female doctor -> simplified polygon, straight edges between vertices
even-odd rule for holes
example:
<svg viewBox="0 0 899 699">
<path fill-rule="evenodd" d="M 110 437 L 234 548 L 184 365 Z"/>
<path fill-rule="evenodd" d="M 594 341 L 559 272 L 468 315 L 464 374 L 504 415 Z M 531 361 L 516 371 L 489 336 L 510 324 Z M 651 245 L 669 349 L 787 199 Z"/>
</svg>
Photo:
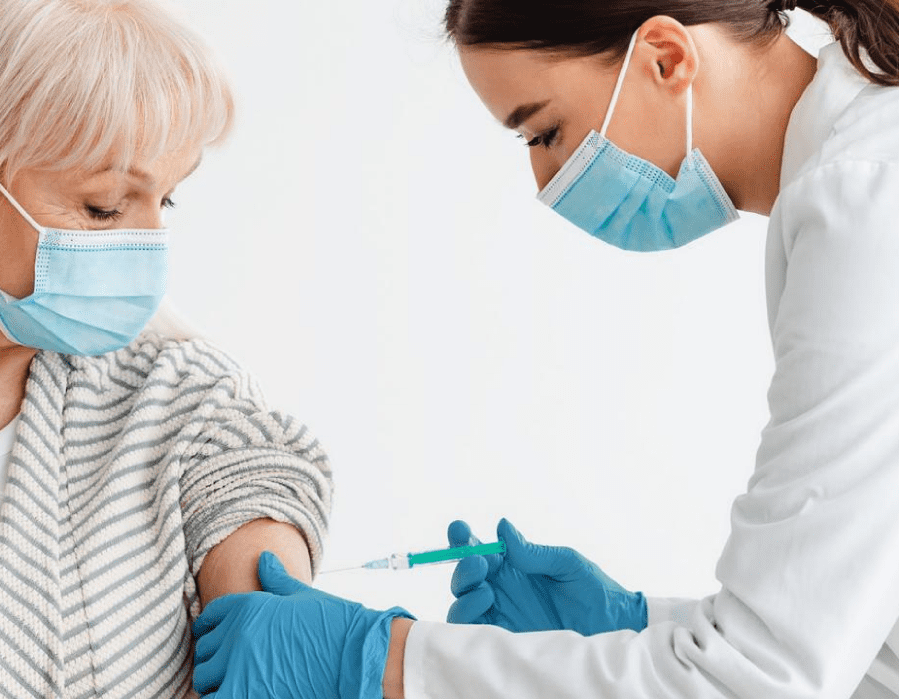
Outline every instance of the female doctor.
<svg viewBox="0 0 899 699">
<path fill-rule="evenodd" d="M 592 236 L 624 249 L 650 252 L 679 247 L 736 219 L 738 209 L 770 215 L 766 262 L 768 308 L 776 368 L 769 394 L 771 418 L 763 433 L 754 477 L 732 508 L 732 531 L 717 568 L 721 591 L 701 601 L 648 599 L 623 589 L 575 551 L 531 545 L 504 519 L 497 530 L 509 547 L 504 557 L 466 559 L 454 573 L 450 625 L 414 621 L 400 608 L 381 613 L 315 590 L 288 576 L 272 554 L 262 554 L 258 569 L 263 591 L 213 600 L 197 623 L 195 687 L 207 697 L 270 696 L 453 698 L 548 697 L 613 698 L 870 699 L 899 696 L 899 220 L 899 9 L 894 0 L 781 1 L 613 0 L 451 0 L 445 19 L 470 83 L 494 117 L 527 140 L 541 200 Z M 836 40 L 815 60 L 784 35 L 785 11 L 798 5 L 828 21 Z M 459 521 L 450 526 L 451 544 L 467 543 L 469 528 Z"/>
</svg>

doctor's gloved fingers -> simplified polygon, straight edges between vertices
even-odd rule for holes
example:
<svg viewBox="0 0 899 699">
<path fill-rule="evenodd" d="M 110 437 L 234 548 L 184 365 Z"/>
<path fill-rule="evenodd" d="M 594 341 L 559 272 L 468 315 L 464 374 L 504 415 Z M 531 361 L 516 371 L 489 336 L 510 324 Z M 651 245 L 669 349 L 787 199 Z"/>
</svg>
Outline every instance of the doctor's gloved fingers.
<svg viewBox="0 0 899 699">
<path fill-rule="evenodd" d="M 448 526 L 448 539 L 450 547 L 466 546 L 480 544 L 481 542 L 478 538 L 473 535 L 468 524 L 461 520 L 455 520 Z"/>
<path fill-rule="evenodd" d="M 480 539 L 472 534 L 469 525 L 465 522 L 461 520 L 455 520 L 448 526 L 448 539 L 451 547 L 468 546 L 478 545 L 482 543 Z M 488 575 L 494 575 L 503 563 L 503 554 L 490 554 L 483 557 L 487 560 L 488 566 Z"/>
<path fill-rule="evenodd" d="M 506 542 L 506 558 L 510 564 L 522 572 L 529 575 L 537 574 L 546 576 L 560 582 L 564 582 L 582 578 L 592 568 L 598 568 L 571 547 L 541 545 L 530 542 L 504 517 L 497 526 L 498 535 Z"/>
<path fill-rule="evenodd" d="M 206 605 L 202 613 L 192 625 L 193 637 L 198 638 L 207 633 L 218 625 L 228 614 L 234 606 L 238 603 L 240 599 L 238 595 L 226 595 L 213 600 Z"/>
<path fill-rule="evenodd" d="M 270 551 L 264 551 L 260 556 L 257 568 L 259 580 L 263 591 L 274 594 L 284 596 L 294 594 L 307 587 L 304 583 L 291 576 L 286 570 L 278 557 Z"/>
<path fill-rule="evenodd" d="M 457 564 L 452 576 L 450 585 L 452 594 L 458 598 L 484 583 L 488 573 L 488 564 L 484 556 L 472 556 L 460 560 Z"/>
<path fill-rule="evenodd" d="M 540 574 L 553 577 L 569 567 L 566 552 L 559 547 L 551 547 L 534 544 L 528 541 L 507 519 L 503 518 L 497 526 L 497 535 L 506 543 L 506 557 L 510 564 L 525 574 Z"/>
<path fill-rule="evenodd" d="M 460 597 L 451 605 L 447 615 L 447 622 L 455 624 L 467 624 L 484 623 L 483 618 L 495 603 L 495 596 L 491 587 L 486 582 Z"/>
<path fill-rule="evenodd" d="M 226 622 L 219 625 L 199 638 L 195 643 L 194 658 L 194 664 L 198 665 L 211 659 L 219 650 L 224 645 L 229 644 L 231 635 L 233 631 L 232 624 Z"/>
<path fill-rule="evenodd" d="M 193 679 L 193 685 L 195 690 L 202 695 L 218 690 L 224 679 L 228 664 L 229 653 L 225 652 L 217 652 L 208 660 L 194 666 Z"/>
</svg>

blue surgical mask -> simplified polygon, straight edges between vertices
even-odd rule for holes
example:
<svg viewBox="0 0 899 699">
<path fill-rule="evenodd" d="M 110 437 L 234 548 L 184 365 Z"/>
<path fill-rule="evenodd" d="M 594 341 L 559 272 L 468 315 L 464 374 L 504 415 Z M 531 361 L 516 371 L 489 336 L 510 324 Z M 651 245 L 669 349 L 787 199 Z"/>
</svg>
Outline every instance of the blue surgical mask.
<svg viewBox="0 0 899 699">
<path fill-rule="evenodd" d="M 120 349 L 132 341 L 146 325 L 157 309 L 165 292 L 168 262 L 168 229 L 138 230 L 61 230 L 41 227 L 1 185 L 0 191 L 38 233 L 33 294 L 19 300 L 0 290 L 0 332 L 20 345 L 67 354 L 96 355 Z"/>
<path fill-rule="evenodd" d="M 610 142 L 605 136 L 620 94 L 621 88 L 634 50 L 637 33 L 631 40 L 601 132 L 591 131 L 579 147 L 537 197 L 540 201 L 586 232 L 621 249 L 635 251 L 658 251 L 680 247 L 737 219 L 739 215 L 720 182 L 699 150 L 692 148 L 692 119 L 693 105 L 692 84 L 688 89 L 686 155 L 676 180 L 656 165 L 623 151 Z"/>
</svg>

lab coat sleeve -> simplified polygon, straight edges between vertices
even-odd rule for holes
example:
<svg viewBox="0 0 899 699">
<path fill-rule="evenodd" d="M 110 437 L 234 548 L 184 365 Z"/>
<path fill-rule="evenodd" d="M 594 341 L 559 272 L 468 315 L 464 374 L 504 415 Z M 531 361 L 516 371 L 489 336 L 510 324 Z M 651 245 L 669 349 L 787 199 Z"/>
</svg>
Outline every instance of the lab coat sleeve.
<svg viewBox="0 0 899 699">
<path fill-rule="evenodd" d="M 722 590 L 696 604 L 678 607 L 689 618 L 659 618 L 641 633 L 622 631 L 586 637 L 570 632 L 514 634 L 498 628 L 416 622 L 408 638 L 404 662 L 407 699 L 593 698 L 614 699 L 846 699 L 855 690 L 899 616 L 899 231 L 895 211 L 899 181 L 899 164 L 854 162 L 823 165 L 788 185 L 772 213 L 770 249 L 779 257 L 783 285 L 771 321 L 776 367 L 769 393 L 771 418 L 763 433 L 755 470 L 746 492 L 732 505 L 731 532 L 716 571 Z"/>
<path fill-rule="evenodd" d="M 646 598 L 647 604 L 647 624 L 652 625 L 669 621 L 674 621 L 681 624 L 685 623 L 691 617 L 699 603 L 698 600 L 679 598 Z"/>
</svg>

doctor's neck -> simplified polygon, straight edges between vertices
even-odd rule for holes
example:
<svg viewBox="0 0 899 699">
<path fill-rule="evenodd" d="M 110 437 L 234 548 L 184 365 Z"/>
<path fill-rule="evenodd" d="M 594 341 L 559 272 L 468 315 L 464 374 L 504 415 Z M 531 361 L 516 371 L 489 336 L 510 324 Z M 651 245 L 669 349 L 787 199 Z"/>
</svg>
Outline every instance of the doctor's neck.
<svg viewBox="0 0 899 699">
<path fill-rule="evenodd" d="M 716 42 L 728 42 L 718 31 L 704 31 L 707 27 L 693 27 L 694 32 L 703 34 L 701 44 L 706 60 L 718 64 L 718 69 L 699 73 L 696 82 L 696 117 L 697 145 L 703 150 L 735 204 L 740 210 L 769 215 L 780 190 L 780 174 L 787 128 L 793 109 L 817 72 L 817 60 L 783 34 L 762 50 L 744 45 L 736 52 L 733 46 L 717 46 Z"/>
</svg>

